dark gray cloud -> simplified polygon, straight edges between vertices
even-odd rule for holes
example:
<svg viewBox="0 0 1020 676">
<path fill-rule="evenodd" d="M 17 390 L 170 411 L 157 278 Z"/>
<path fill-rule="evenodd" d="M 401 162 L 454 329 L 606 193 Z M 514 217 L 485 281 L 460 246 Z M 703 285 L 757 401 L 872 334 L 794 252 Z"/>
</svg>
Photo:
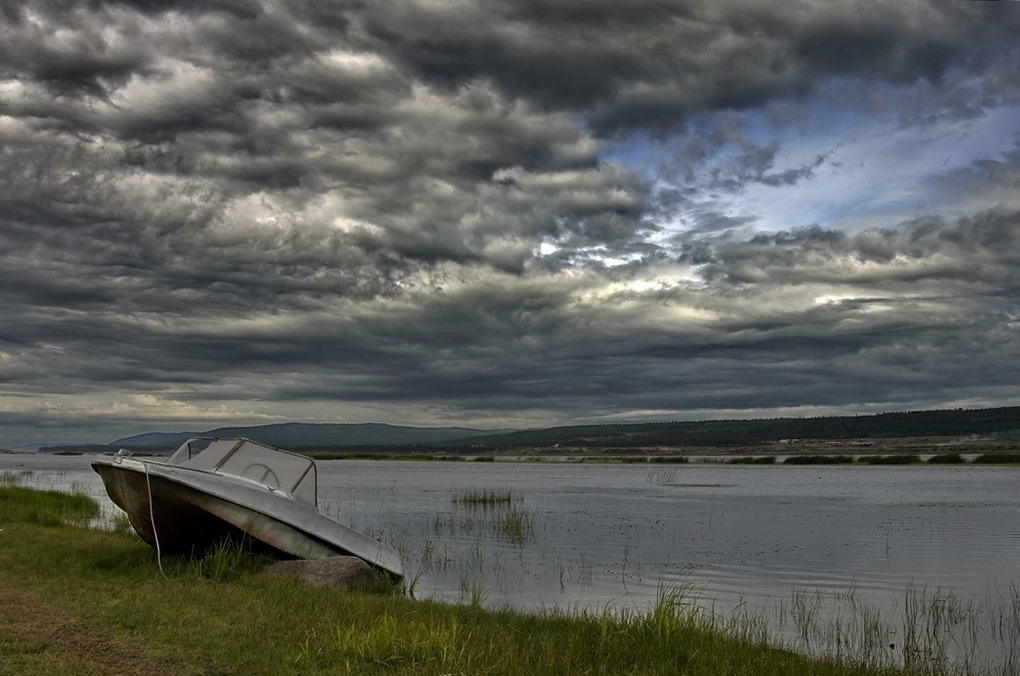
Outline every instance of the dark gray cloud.
<svg viewBox="0 0 1020 676">
<path fill-rule="evenodd" d="M 655 0 L 623 4 L 562 1 L 530 3 L 491 1 L 474 3 L 453 3 L 411 7 L 374 6 L 363 17 L 365 31 L 417 76 L 455 88 L 466 80 L 486 79 L 513 97 L 526 97 L 552 109 L 584 110 L 596 128 L 675 127 L 688 115 L 705 109 L 748 108 L 774 96 L 809 92 L 822 76 L 837 75 L 911 83 L 920 77 L 939 82 L 948 68 L 969 66 L 958 58 L 962 47 L 973 47 L 975 35 L 998 29 L 1004 44 L 1013 15 L 979 6 L 986 3 L 923 2 L 900 4 L 865 2 L 830 4 L 810 2 L 771 3 L 735 2 L 711 3 Z"/>
<path fill-rule="evenodd" d="M 978 132 L 981 120 L 1017 120 L 1016 30 L 1020 13 L 991 3 L 552 2 L 355 3 L 283 2 L 38 2 L 0 4 L 0 408 L 9 438 L 81 434 L 100 439 L 142 429 L 269 421 L 371 419 L 414 424 L 536 425 L 572 421 L 1015 403 L 1018 260 L 1016 123 L 999 150 L 916 174 L 926 209 L 887 213 L 857 228 L 801 219 L 764 229 L 758 207 L 737 205 L 753 189 L 778 197 L 831 178 L 860 134 L 840 128 L 839 114 L 873 115 L 887 127 Z M 799 148 L 797 130 L 831 114 L 834 131 L 825 143 Z"/>
</svg>

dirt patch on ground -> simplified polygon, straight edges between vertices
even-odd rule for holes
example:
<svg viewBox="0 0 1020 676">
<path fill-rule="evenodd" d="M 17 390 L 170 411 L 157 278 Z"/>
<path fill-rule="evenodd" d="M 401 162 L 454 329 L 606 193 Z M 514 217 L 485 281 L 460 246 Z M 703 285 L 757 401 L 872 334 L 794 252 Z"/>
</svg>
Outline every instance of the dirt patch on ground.
<svg viewBox="0 0 1020 676">
<path fill-rule="evenodd" d="M 33 597 L 11 586 L 7 581 L 0 577 L 0 674 L 66 674 L 154 676 L 172 676 L 197 673 L 196 670 L 175 662 L 151 656 L 123 640 L 106 635 L 103 631 L 82 621 L 67 617 Z"/>
</svg>

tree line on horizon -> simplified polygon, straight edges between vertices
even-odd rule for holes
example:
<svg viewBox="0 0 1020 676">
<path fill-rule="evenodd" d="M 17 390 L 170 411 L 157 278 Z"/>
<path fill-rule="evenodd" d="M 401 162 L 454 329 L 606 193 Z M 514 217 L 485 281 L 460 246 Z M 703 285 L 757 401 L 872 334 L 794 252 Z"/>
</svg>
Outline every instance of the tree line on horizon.
<svg viewBox="0 0 1020 676">
<path fill-rule="evenodd" d="M 933 410 L 853 416 L 828 416 L 812 418 L 788 418 L 615 424 L 556 427 L 465 439 L 457 444 L 463 446 L 513 448 L 559 446 L 581 446 L 595 448 L 646 447 L 655 446 L 680 447 L 684 446 L 705 447 L 750 445 L 797 439 L 817 439 L 822 440 L 933 437 L 995 436 L 1001 438 L 1020 438 L 1020 406 L 976 410 L 968 409 Z"/>
<path fill-rule="evenodd" d="M 600 449 L 645 447 L 726 447 L 761 444 L 794 439 L 838 440 L 919 437 L 989 437 L 1020 440 L 1020 406 L 983 409 L 953 409 L 887 413 L 853 416 L 827 416 L 811 418 L 786 418 L 597 424 L 475 434 L 470 430 L 462 430 L 465 436 L 437 441 L 434 429 L 402 427 L 399 439 L 377 443 L 365 438 L 365 425 L 324 424 L 292 424 L 229 428 L 232 436 L 242 436 L 296 452 L 350 451 L 383 452 L 472 452 L 555 447 L 584 447 Z M 90 445 L 61 445 L 40 449 L 49 452 L 103 452 L 114 446 Z M 345 438 L 347 427 L 359 429 Z M 154 447 L 146 446 L 136 450 L 154 451 Z M 413 433 L 417 428 L 422 432 L 417 439 Z"/>
</svg>

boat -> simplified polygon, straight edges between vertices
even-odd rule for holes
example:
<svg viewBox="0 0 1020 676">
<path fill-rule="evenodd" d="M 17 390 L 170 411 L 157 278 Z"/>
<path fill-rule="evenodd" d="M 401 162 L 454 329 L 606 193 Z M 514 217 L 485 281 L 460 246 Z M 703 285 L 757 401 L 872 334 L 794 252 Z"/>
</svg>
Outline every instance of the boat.
<svg viewBox="0 0 1020 676">
<path fill-rule="evenodd" d="M 225 541 L 244 541 L 279 558 L 320 559 L 341 555 L 356 556 L 373 568 L 397 580 L 404 576 L 400 554 L 386 545 L 341 524 L 318 511 L 316 465 L 310 458 L 244 438 L 190 438 L 164 461 L 137 458 L 123 448 L 114 455 L 93 457 L 91 467 L 99 474 L 112 501 L 127 514 L 131 524 L 142 540 L 161 553 L 197 554 Z"/>
</svg>

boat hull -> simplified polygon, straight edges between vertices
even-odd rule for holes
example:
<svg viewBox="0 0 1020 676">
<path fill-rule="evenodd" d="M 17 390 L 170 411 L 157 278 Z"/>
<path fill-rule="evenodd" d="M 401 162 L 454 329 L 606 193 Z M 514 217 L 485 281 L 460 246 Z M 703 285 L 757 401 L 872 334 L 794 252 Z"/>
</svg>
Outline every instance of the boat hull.
<svg viewBox="0 0 1020 676">
<path fill-rule="evenodd" d="M 311 508 L 263 486 L 242 480 L 229 481 L 218 475 L 141 460 L 114 457 L 93 459 L 92 467 L 100 476 L 112 501 L 127 514 L 133 528 L 146 543 L 162 552 L 185 554 L 197 553 L 228 540 L 249 540 L 257 547 L 286 558 L 320 559 L 340 555 L 356 556 L 375 568 L 395 578 L 403 577 L 403 566 L 398 554 L 387 546 L 342 525 Z"/>
</svg>

